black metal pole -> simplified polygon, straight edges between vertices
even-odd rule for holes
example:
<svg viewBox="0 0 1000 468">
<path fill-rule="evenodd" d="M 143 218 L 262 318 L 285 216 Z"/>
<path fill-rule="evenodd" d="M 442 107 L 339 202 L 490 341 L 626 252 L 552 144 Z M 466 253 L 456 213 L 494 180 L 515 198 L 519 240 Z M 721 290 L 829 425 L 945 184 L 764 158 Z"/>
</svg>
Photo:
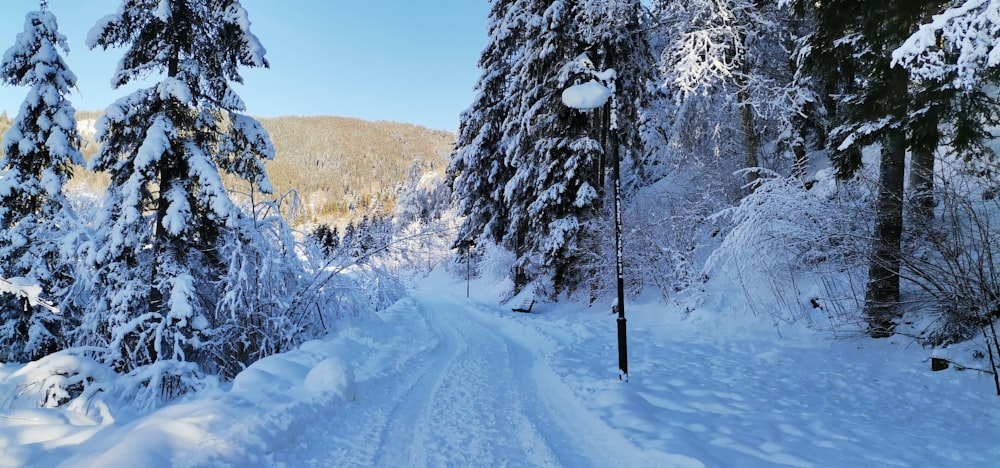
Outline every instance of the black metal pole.
<svg viewBox="0 0 1000 468">
<path fill-rule="evenodd" d="M 628 381 L 627 339 L 626 328 L 624 285 L 622 231 L 621 198 L 620 155 L 616 117 L 612 115 L 611 132 L 611 143 L 613 167 L 615 237 L 617 284 L 617 306 L 618 316 L 617 320 L 618 336 L 620 379 L 626 382 Z M 611 112 L 616 112 L 613 103 Z"/>
</svg>

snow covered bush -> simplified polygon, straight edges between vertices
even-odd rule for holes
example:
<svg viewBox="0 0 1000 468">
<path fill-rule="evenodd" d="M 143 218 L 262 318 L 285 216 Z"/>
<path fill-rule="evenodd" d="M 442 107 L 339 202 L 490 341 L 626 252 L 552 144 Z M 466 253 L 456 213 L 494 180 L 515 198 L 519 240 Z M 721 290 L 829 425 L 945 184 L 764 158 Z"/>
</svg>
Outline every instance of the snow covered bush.
<svg viewBox="0 0 1000 468">
<path fill-rule="evenodd" d="M 346 257 L 327 258 L 314 256 L 308 264 L 300 286 L 291 297 L 287 313 L 291 321 L 300 327 L 301 332 L 295 337 L 296 345 L 307 339 L 315 338 L 335 331 L 339 321 L 350 319 L 386 308 L 406 295 L 405 286 L 398 275 L 376 265 L 358 263 Z"/>
<path fill-rule="evenodd" d="M 738 285 L 746 296 L 749 311 L 756 314 L 761 306 L 768 305 L 770 320 L 791 323 L 803 320 L 814 326 L 814 314 L 831 321 L 828 325 L 834 327 L 849 325 L 856 319 L 851 311 L 858 310 L 852 284 L 858 284 L 867 257 L 871 217 L 870 211 L 871 193 L 862 185 L 835 184 L 829 171 L 824 171 L 820 182 L 808 190 L 798 178 L 766 173 L 756 184 L 756 188 L 736 206 L 722 211 L 716 216 L 729 222 L 731 226 L 722 233 L 722 241 L 705 264 L 704 274 L 709 281 L 718 280 Z"/>
<path fill-rule="evenodd" d="M 291 229 L 281 217 L 279 208 L 273 203 L 262 203 L 252 208 L 255 218 L 242 218 L 225 238 L 229 241 L 218 248 L 227 264 L 226 274 L 220 279 L 217 287 L 222 293 L 209 317 L 205 339 L 205 370 L 230 378 L 253 362 L 269 355 L 287 350 L 299 343 L 307 324 L 295 323 L 288 311 L 293 296 L 299 288 L 304 271 L 296 253 L 296 243 Z"/>
<path fill-rule="evenodd" d="M 933 217 L 914 216 L 909 220 L 911 233 L 904 245 L 901 274 L 913 290 L 909 304 L 906 330 L 925 346 L 944 347 L 970 340 L 980 340 L 988 356 L 998 396 L 1000 393 L 1000 380 L 997 376 L 1000 369 L 1000 340 L 996 327 L 1000 320 L 1000 235 L 1000 201 L 996 197 L 996 182 L 968 174 L 967 164 L 947 157 L 940 174 L 944 180 L 939 183 L 935 195 L 937 206 Z"/>
<path fill-rule="evenodd" d="M 639 187 L 624 199 L 624 239 L 626 278 L 633 291 L 655 286 L 665 298 L 671 296 L 695 282 L 709 253 L 720 241 L 713 234 L 717 229 L 711 215 L 737 202 L 744 193 L 744 178 L 738 171 L 745 166 L 741 153 L 739 118 L 734 101 L 721 95 L 690 95 L 682 105 L 663 109 L 663 132 L 669 143 L 655 154 L 645 172 L 658 172 L 655 183 Z"/>
<path fill-rule="evenodd" d="M 107 397 L 113 386 L 116 379 L 112 371 L 105 366 L 72 350 L 56 352 L 33 362 L 27 364 L 0 382 L 0 392 L 3 396 L 0 405 L 4 408 L 49 408 L 60 407 L 85 414 L 93 414 L 101 411 L 102 407 L 101 397 Z"/>
<path fill-rule="evenodd" d="M 304 273 L 300 279 L 298 288 L 291 294 L 287 313 L 295 323 L 303 327 L 300 338 L 309 339 L 334 331 L 336 322 L 383 309 L 405 296 L 405 288 L 399 275 L 398 265 L 393 259 L 392 221 L 381 219 L 374 224 L 370 221 L 349 226 L 339 246 L 331 251 L 324 245 L 307 237 L 306 242 L 300 244 L 298 253 L 304 264 Z M 353 239 L 379 239 L 382 246 L 360 251 L 357 244 L 348 241 L 349 230 Z M 356 231 L 362 226 L 375 227 L 378 235 Z"/>
<path fill-rule="evenodd" d="M 947 345 L 971 339 L 982 334 L 993 334 L 991 328 L 1000 318 L 1000 238 L 997 234 L 1000 230 L 1000 202 L 981 179 L 956 174 L 938 188 L 935 196 L 938 200 L 937 217 L 911 219 L 912 233 L 903 260 L 904 275 L 923 292 L 928 300 L 915 309 L 933 318 L 929 323 L 922 323 L 923 329 L 915 331 L 930 345 Z"/>
<path fill-rule="evenodd" d="M 626 282 L 631 290 L 637 293 L 649 288 L 655 288 L 665 300 L 690 286 L 697 278 L 706 255 L 700 245 L 708 237 L 704 231 L 712 228 L 706 203 L 701 195 L 672 187 L 670 183 L 665 182 L 641 189 L 626 202 L 624 217 L 624 249 Z M 611 269 L 606 274 L 614 274 Z"/>
<path fill-rule="evenodd" d="M 80 347 L 60 351 L 24 365 L 0 382 L 0 408 L 58 408 L 87 415 L 99 420 L 106 418 L 113 420 L 112 410 L 125 406 L 139 413 L 148 413 L 156 409 L 179 392 L 184 392 L 218 386 L 218 380 L 202 374 L 195 363 L 162 361 L 125 374 L 117 373 L 108 366 L 89 357 L 96 350 Z"/>
</svg>

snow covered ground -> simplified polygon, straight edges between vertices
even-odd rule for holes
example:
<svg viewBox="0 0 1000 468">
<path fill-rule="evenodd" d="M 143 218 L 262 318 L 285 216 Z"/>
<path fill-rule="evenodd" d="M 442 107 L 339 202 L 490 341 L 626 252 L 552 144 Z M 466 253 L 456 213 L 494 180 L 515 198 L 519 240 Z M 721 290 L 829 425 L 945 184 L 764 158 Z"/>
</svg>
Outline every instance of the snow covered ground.
<svg viewBox="0 0 1000 468">
<path fill-rule="evenodd" d="M 696 310 L 687 317 L 654 301 L 629 307 L 630 383 L 618 382 L 615 319 L 607 307 L 536 303 L 533 315 L 517 314 L 496 303 L 497 292 L 485 283 L 473 284 L 473 299 L 465 298 L 465 285 L 436 274 L 416 287 L 411 297 L 326 339 L 306 343 L 298 350 L 264 359 L 240 374 L 231 386 L 200 392 L 150 414 L 138 417 L 119 407 L 92 417 L 59 409 L 0 409 L 0 466 L 145 467 L 174 466 L 584 466 L 727 467 L 750 466 L 886 466 L 973 467 L 996 466 L 1000 458 L 1000 404 L 989 377 L 968 371 L 929 372 L 929 351 L 884 340 L 822 341 L 806 329 L 773 331 L 721 310 Z M 22 367 L 0 364 L 0 383 Z"/>
</svg>

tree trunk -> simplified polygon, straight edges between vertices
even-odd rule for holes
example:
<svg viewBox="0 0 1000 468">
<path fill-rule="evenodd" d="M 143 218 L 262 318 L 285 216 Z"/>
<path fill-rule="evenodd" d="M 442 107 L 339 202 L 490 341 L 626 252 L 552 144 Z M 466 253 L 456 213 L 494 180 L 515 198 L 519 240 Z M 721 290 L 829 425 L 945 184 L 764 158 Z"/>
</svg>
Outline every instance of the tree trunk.
<svg viewBox="0 0 1000 468">
<path fill-rule="evenodd" d="M 939 116 L 939 109 L 932 105 L 912 126 L 913 141 L 910 168 L 910 180 L 909 189 L 912 199 L 913 213 L 923 220 L 928 220 L 932 218 L 935 204 L 934 193 L 934 175 L 935 153 L 940 141 L 940 133 L 938 128 Z"/>
<path fill-rule="evenodd" d="M 810 118 L 815 118 L 815 114 L 811 110 L 815 103 L 809 103 L 795 109 L 795 114 L 791 119 L 793 138 L 790 146 L 794 157 L 791 176 L 805 182 L 809 163 L 806 144 L 809 126 L 819 127 L 818 122 L 810 122 Z M 802 21 L 795 15 L 790 15 L 788 26 L 791 33 L 785 37 L 784 46 L 788 51 L 793 51 L 797 48 L 794 38 L 802 36 Z M 793 77 L 793 83 L 798 83 L 795 79 L 801 72 L 799 61 L 795 58 L 790 58 L 787 63 L 789 76 Z"/>
<path fill-rule="evenodd" d="M 795 135 L 792 145 L 792 150 L 794 157 L 791 176 L 804 182 L 807 175 L 809 162 L 806 145 L 806 139 L 807 135 L 806 128 L 807 123 L 804 117 L 798 116 L 793 119 L 793 131 Z"/>
<path fill-rule="evenodd" d="M 740 109 L 741 127 L 743 137 L 744 149 L 746 156 L 745 163 L 745 167 L 750 169 L 759 167 L 760 139 L 756 128 L 754 110 L 750 102 L 750 98 L 749 93 L 744 86 L 740 86 L 738 97 Z M 759 174 L 755 171 L 747 173 L 747 183 L 752 184 L 759 178 Z"/>
<path fill-rule="evenodd" d="M 171 247 L 171 237 L 163 225 L 170 204 L 164 195 L 170 191 L 178 177 L 172 154 L 168 151 L 160 157 L 157 164 L 158 184 L 158 192 L 156 196 L 156 209 L 153 228 L 152 257 L 150 272 L 150 288 L 149 311 L 161 314 L 164 318 L 168 315 L 165 309 L 165 298 L 169 296 L 169 291 L 160 290 L 158 279 L 161 274 L 161 264 L 163 260 L 165 250 Z M 173 78 L 179 74 L 179 59 L 176 49 L 168 63 L 168 77 Z M 153 361 L 158 360 L 154 349 L 151 355 Z"/>
<path fill-rule="evenodd" d="M 869 334 L 875 338 L 892 336 L 896 325 L 895 320 L 902 316 L 899 308 L 900 292 L 900 281 L 899 274 L 902 231 L 906 137 L 905 128 L 895 127 L 886 131 L 881 157 L 878 197 L 876 203 L 876 220 L 865 301 L 865 313 Z M 908 73 L 895 66 L 888 74 L 892 95 L 888 101 L 896 107 L 896 118 L 905 117 L 908 79 Z"/>
<path fill-rule="evenodd" d="M 952 94 L 938 86 L 929 84 L 922 84 L 918 90 L 914 109 L 926 109 L 911 125 L 912 144 L 909 188 L 912 198 L 913 214 L 925 221 L 933 219 L 935 203 L 934 192 L 934 175 L 935 153 L 940 143 L 941 137 L 939 126 L 943 109 L 947 102 L 955 98 Z M 919 19 L 920 23 L 927 23 L 938 10 L 933 2 L 924 2 L 924 12 Z"/>
</svg>

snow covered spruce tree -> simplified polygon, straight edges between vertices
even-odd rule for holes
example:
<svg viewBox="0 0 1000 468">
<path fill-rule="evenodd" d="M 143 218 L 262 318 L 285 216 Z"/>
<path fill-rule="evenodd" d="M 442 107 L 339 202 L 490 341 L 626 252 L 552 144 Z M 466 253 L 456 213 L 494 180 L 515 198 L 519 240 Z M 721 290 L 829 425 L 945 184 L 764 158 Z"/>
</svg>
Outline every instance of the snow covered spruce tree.
<svg viewBox="0 0 1000 468">
<path fill-rule="evenodd" d="M 63 295 L 73 281 L 71 271 L 73 260 L 64 256 L 61 247 L 66 231 L 74 225 L 74 216 L 62 188 L 71 175 L 73 164 L 83 165 L 74 109 L 67 97 L 77 78 L 68 68 L 58 51 L 68 52 L 65 36 L 59 33 L 56 17 L 42 0 L 40 10 L 27 13 L 24 31 L 17 36 L 16 43 L 4 53 L 0 76 L 5 84 L 31 87 L 10 129 L 4 135 L 3 156 L 0 160 L 0 278 L 18 277 L 40 286 L 48 297 Z M 47 310 L 29 306 L 25 299 L 9 295 L 0 295 L 0 360 L 34 360 L 65 346 L 61 325 L 62 318 Z"/>
<path fill-rule="evenodd" d="M 80 332 L 108 350 L 101 358 L 122 372 L 151 373 L 145 379 L 155 396 L 169 397 L 185 390 L 183 376 L 199 370 L 196 364 L 210 361 L 213 332 L 220 326 L 215 314 L 230 263 L 224 248 L 247 222 L 242 211 L 230 199 L 220 177 L 219 168 L 267 192 L 271 190 L 262 161 L 273 157 L 273 146 L 259 122 L 243 114 L 245 106 L 230 84 L 242 81 L 239 67 L 268 67 L 263 47 L 249 29 L 247 13 L 238 0 L 123 0 L 117 12 L 98 21 L 86 40 L 90 48 L 124 47 L 125 51 L 113 80 L 115 88 L 159 74 L 160 80 L 111 104 L 97 124 L 101 151 L 89 162 L 94 170 L 107 172 L 111 178 L 99 221 L 98 242 L 89 259 L 97 270 L 95 281 L 101 291 Z"/>
<path fill-rule="evenodd" d="M 940 146 L 967 163 L 973 173 L 995 177 L 997 171 L 993 164 L 994 152 L 988 145 L 998 121 L 998 100 L 991 88 L 1000 80 L 998 61 L 997 41 L 1000 36 L 1000 21 L 996 20 L 1000 7 L 1000 2 L 992 1 L 951 2 L 948 8 L 932 17 L 924 16 L 925 23 L 892 54 L 894 63 L 907 67 L 922 92 L 916 101 L 920 126 L 914 129 L 915 141 L 910 183 L 919 213 L 928 216 L 934 205 L 934 152 Z M 938 13 L 932 9 L 927 13 Z"/>
<path fill-rule="evenodd" d="M 592 188 L 598 199 L 594 199 L 593 212 L 583 211 L 583 216 L 576 215 L 581 222 L 577 249 L 556 253 L 571 256 L 569 290 L 577 285 L 589 287 L 592 301 L 598 289 L 612 286 L 602 280 L 613 278 L 613 245 L 616 166 L 619 166 L 621 190 L 627 204 L 632 192 L 663 177 L 658 159 L 650 149 L 663 147 L 660 124 L 654 115 L 666 105 L 656 74 L 655 59 L 647 37 L 652 28 L 639 0 L 580 0 L 574 13 L 576 48 L 585 52 L 562 66 L 558 82 L 560 89 L 596 78 L 611 90 L 612 97 L 604 106 L 588 111 L 570 110 L 570 124 L 564 133 L 552 132 L 559 138 L 568 138 L 567 145 L 572 155 L 563 167 L 565 181 L 553 185 L 569 187 L 570 199 L 564 199 L 562 210 L 569 206 L 578 207 L 586 193 Z M 633 284 L 640 285 L 641 267 L 633 264 L 628 267 Z M 576 169 L 568 163 L 579 157 L 582 164 Z M 579 134 L 578 124 L 585 125 L 585 138 Z M 543 192 L 539 200 L 548 198 Z M 596 158 L 589 167 L 591 157 Z"/>
<path fill-rule="evenodd" d="M 932 10 L 937 2 L 928 1 L 918 2 L 891 1 L 875 3 L 856 0 L 834 0 L 817 4 L 802 2 L 795 5 L 800 15 L 812 15 L 814 32 L 809 38 L 809 62 L 815 74 L 831 77 L 829 93 L 844 96 L 832 110 L 831 157 L 840 178 L 851 178 L 862 165 L 861 148 L 877 143 L 881 144 L 876 215 L 865 300 L 865 314 L 869 334 L 876 337 L 891 336 L 900 315 L 900 258 L 903 227 L 905 156 L 908 147 L 921 146 L 911 116 L 916 110 L 909 104 L 914 101 L 909 73 L 901 67 L 891 65 L 891 54 L 915 29 L 922 17 Z"/>
<path fill-rule="evenodd" d="M 589 134 L 589 117 L 563 105 L 560 94 L 568 78 L 559 74 L 563 67 L 574 60 L 585 49 L 577 42 L 575 17 L 579 3 L 573 0 L 533 1 L 526 12 L 529 16 L 524 36 L 524 53 L 514 65 L 512 86 L 520 90 L 519 100 L 509 116 L 507 164 L 514 170 L 503 191 L 508 210 L 510 229 L 503 242 L 515 252 L 518 283 L 533 282 L 536 294 L 551 297 L 577 288 L 583 268 L 594 267 L 593 258 L 586 267 L 579 255 L 597 233 L 601 205 L 600 142 Z"/>
<path fill-rule="evenodd" d="M 618 83 L 621 107 L 617 110 L 627 131 L 621 139 L 627 164 L 642 153 L 638 137 L 642 99 L 647 92 L 642 75 L 653 70 L 639 25 L 640 3 L 631 1 L 597 2 L 568 0 L 497 2 L 491 12 L 490 42 L 481 61 L 483 72 L 476 101 L 464 116 L 458 147 L 450 169 L 461 212 L 467 216 L 456 244 L 489 240 L 515 253 L 514 283 L 517 291 L 532 281 L 540 294 L 551 297 L 583 286 L 596 287 L 595 269 L 607 262 L 595 248 L 609 229 L 604 223 L 603 210 L 609 148 L 603 145 L 602 123 L 610 114 L 603 112 L 583 113 L 563 105 L 560 94 L 578 78 L 571 65 L 586 51 L 592 67 L 622 68 L 631 73 Z"/>
<path fill-rule="evenodd" d="M 998 243 L 991 224 L 997 209 L 995 195 L 998 173 L 994 148 L 999 105 L 994 88 L 1000 79 L 998 47 L 1000 36 L 999 1 L 948 2 L 947 8 L 930 18 L 893 53 L 894 63 L 907 67 L 915 81 L 937 85 L 937 127 L 927 140 L 939 138 L 943 144 L 941 159 L 961 169 L 949 175 L 945 183 L 934 187 L 933 153 L 923 169 L 927 175 L 918 176 L 916 166 L 911 163 L 911 185 L 918 210 L 931 212 L 924 216 L 914 216 L 913 223 L 920 230 L 918 252 L 904 256 L 903 263 L 911 278 L 936 300 L 935 309 L 942 317 L 927 338 L 932 345 L 968 340 L 978 332 L 998 351 L 995 324 L 1000 318 L 995 280 L 999 264 L 982 260 L 992 258 Z M 994 379 L 1000 394 L 1000 380 Z"/>
<path fill-rule="evenodd" d="M 494 0 L 488 19 L 488 42 L 478 62 L 483 73 L 475 87 L 476 95 L 472 104 L 461 116 L 457 141 L 447 172 L 448 178 L 457 201 L 459 215 L 464 217 L 453 246 L 463 250 L 488 244 L 500 245 L 512 228 L 503 191 L 514 169 L 506 161 L 510 117 L 515 107 L 520 90 L 510 85 L 514 61 L 522 56 L 522 40 L 527 18 L 525 0 L 504 1 Z"/>
</svg>

